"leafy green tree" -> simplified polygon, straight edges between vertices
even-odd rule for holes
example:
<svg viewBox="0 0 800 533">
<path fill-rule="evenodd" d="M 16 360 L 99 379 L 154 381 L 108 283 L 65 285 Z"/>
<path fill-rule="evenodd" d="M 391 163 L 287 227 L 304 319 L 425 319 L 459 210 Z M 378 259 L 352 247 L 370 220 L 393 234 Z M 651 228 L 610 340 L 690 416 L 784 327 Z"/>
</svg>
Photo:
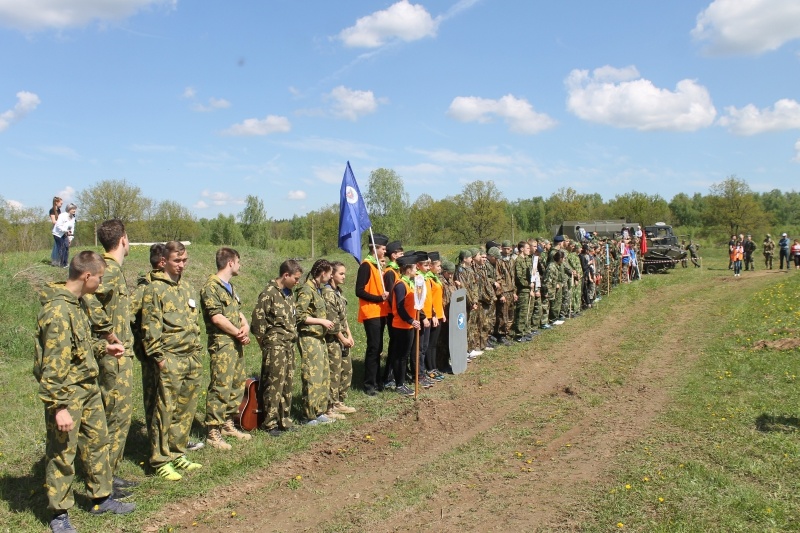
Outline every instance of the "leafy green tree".
<svg viewBox="0 0 800 533">
<path fill-rule="evenodd" d="M 222 246 L 237 246 L 245 244 L 245 238 L 242 233 L 240 226 L 236 222 L 234 215 L 226 216 L 220 213 L 216 218 L 209 221 L 210 238 L 210 242 L 215 245 Z"/>
<path fill-rule="evenodd" d="M 126 180 L 104 180 L 94 185 L 77 193 L 77 203 L 79 207 L 79 218 L 97 224 L 116 217 L 126 223 L 143 219 L 148 211 L 153 207 L 153 201 L 142 195 L 140 188 L 132 184 L 128 184 Z"/>
<path fill-rule="evenodd" d="M 409 198 L 404 188 L 403 180 L 393 169 L 380 168 L 371 172 L 366 193 L 364 193 L 364 199 L 367 207 L 374 232 L 384 233 L 392 239 L 406 240 L 410 234 L 410 227 L 408 223 L 409 207 Z"/>
<path fill-rule="evenodd" d="M 659 221 L 670 222 L 670 210 L 666 201 L 659 194 L 651 195 L 634 191 L 634 192 L 618 195 L 614 199 L 609 202 L 608 210 L 613 218 L 621 218 L 633 223 L 637 223 L 643 226 L 652 224 Z"/>
<path fill-rule="evenodd" d="M 10 203 L 0 196 L 0 252 L 25 251 L 32 251 L 52 245 L 52 238 L 50 232 L 51 226 L 49 221 L 43 222 L 43 212 L 36 208 L 26 208 Z"/>
<path fill-rule="evenodd" d="M 318 210 L 311 212 L 308 216 L 310 225 L 313 229 L 314 251 L 314 256 L 317 257 L 329 254 L 337 250 L 338 246 L 339 218 L 339 204 L 331 204 Z M 310 233 L 307 238 L 311 237 Z"/>
<path fill-rule="evenodd" d="M 766 227 L 768 223 L 768 218 L 757 199 L 756 195 L 752 192 L 747 182 L 732 175 L 719 183 L 710 186 L 710 194 L 708 198 L 708 207 L 705 213 L 705 217 L 709 224 L 724 228 L 731 234 L 737 234 L 745 230 L 750 231 L 756 228 Z"/>
<path fill-rule="evenodd" d="M 453 231 L 462 238 L 461 242 L 474 244 L 483 242 L 489 239 L 501 239 L 510 226 L 507 210 L 507 202 L 493 181 L 484 182 L 479 179 L 465 185 L 460 194 L 455 199 L 462 210 Z"/>
<path fill-rule="evenodd" d="M 546 216 L 545 201 L 541 196 L 528 199 L 520 199 L 510 203 L 508 208 L 509 216 L 513 215 L 514 233 L 514 238 L 522 238 L 528 235 L 538 235 L 546 233 L 546 225 L 545 220 Z M 508 239 L 512 236 L 510 230 L 506 232 Z"/>
<path fill-rule="evenodd" d="M 265 247 L 268 235 L 268 220 L 263 201 L 259 198 L 253 195 L 247 195 L 245 202 L 245 207 L 239 215 L 242 236 L 249 245 L 256 247 Z"/>
<path fill-rule="evenodd" d="M 192 240 L 199 232 L 198 225 L 191 211 L 177 202 L 170 200 L 166 200 L 158 203 L 153 211 L 149 221 L 151 230 L 152 238 L 158 241 L 181 240 Z"/>
<path fill-rule="evenodd" d="M 589 216 L 589 211 L 585 197 L 570 187 L 566 188 L 561 187 L 545 201 L 546 217 L 546 229 L 560 224 L 566 220 L 578 220 L 585 219 Z"/>
</svg>

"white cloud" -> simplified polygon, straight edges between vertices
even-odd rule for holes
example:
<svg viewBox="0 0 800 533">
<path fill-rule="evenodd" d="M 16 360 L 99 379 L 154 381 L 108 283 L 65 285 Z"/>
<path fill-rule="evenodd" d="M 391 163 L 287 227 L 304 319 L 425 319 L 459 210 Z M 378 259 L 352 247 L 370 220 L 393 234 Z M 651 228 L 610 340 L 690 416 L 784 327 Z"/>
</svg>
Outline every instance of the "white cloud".
<svg viewBox="0 0 800 533">
<path fill-rule="evenodd" d="M 287 195 L 287 200 L 297 201 L 301 201 L 307 199 L 307 195 L 305 191 L 299 190 L 290 190 Z"/>
<path fill-rule="evenodd" d="M 395 167 L 398 173 L 403 176 L 412 175 L 418 175 L 422 174 L 427 175 L 436 175 L 444 173 L 445 169 L 443 166 L 431 163 L 421 163 L 413 165 L 400 165 Z"/>
<path fill-rule="evenodd" d="M 173 145 L 142 144 L 134 144 L 129 147 L 130 150 L 137 152 L 154 153 L 175 152 L 177 148 Z"/>
<path fill-rule="evenodd" d="M 195 88 L 189 86 L 185 88 L 183 94 L 182 92 L 181 98 L 186 99 L 194 99 L 196 96 L 196 92 Z"/>
<path fill-rule="evenodd" d="M 192 206 L 196 209 L 206 209 L 210 206 L 205 201 L 201 200 L 197 202 Z"/>
<path fill-rule="evenodd" d="M 355 159 L 370 159 L 373 151 L 386 150 L 382 147 L 333 138 L 308 137 L 300 139 L 278 143 L 284 147 L 313 152 L 320 152 L 332 154 L 340 158 L 345 154 L 351 161 Z M 342 178 L 341 172 L 343 172 L 344 167 L 341 168 L 338 180 L 340 183 Z"/>
<path fill-rule="evenodd" d="M 212 203 L 210 204 L 216 206 L 237 205 L 242 205 L 246 202 L 243 198 L 235 197 L 226 192 L 212 191 L 206 189 L 201 192 L 201 197 L 207 199 Z M 207 205 L 205 201 L 201 199 L 201 202 Z"/>
<path fill-rule="evenodd" d="M 794 100 L 782 99 L 775 103 L 773 107 L 760 110 L 750 103 L 741 109 L 731 106 L 725 108 L 726 115 L 719 119 L 719 124 L 726 127 L 733 133 L 740 135 L 753 135 L 766 132 L 800 128 L 800 103 Z"/>
<path fill-rule="evenodd" d="M 332 107 L 331 112 L 334 117 L 355 121 L 361 116 L 367 115 L 375 112 L 380 104 L 386 103 L 388 99 L 382 98 L 376 98 L 372 91 L 355 90 L 342 86 L 336 86 L 325 98 L 332 101 Z"/>
<path fill-rule="evenodd" d="M 287 132 L 291 130 L 291 124 L 287 117 L 269 115 L 263 119 L 259 119 L 253 118 L 244 120 L 242 123 L 233 125 L 227 129 L 223 130 L 222 134 L 236 136 L 262 136 L 282 132 Z"/>
<path fill-rule="evenodd" d="M 374 48 L 379 47 L 393 40 L 412 41 L 435 36 L 440 21 L 433 19 L 423 6 L 418 4 L 411 4 L 406 0 L 401 0 L 385 10 L 378 11 L 357 20 L 355 25 L 341 31 L 337 37 L 348 47 Z"/>
<path fill-rule="evenodd" d="M 568 92 L 567 108 L 575 115 L 585 120 L 621 128 L 632 128 L 642 131 L 664 130 L 671 131 L 693 131 L 713 124 L 716 112 L 707 89 L 693 80 L 685 79 L 678 82 L 675 91 L 657 88 L 651 81 L 641 78 L 636 68 L 632 66 L 622 69 L 606 66 L 595 70 L 590 74 L 588 70 L 573 70 L 565 81 Z"/>
<path fill-rule="evenodd" d="M 513 164 L 515 160 L 514 156 L 499 154 L 494 148 L 484 152 L 460 153 L 442 149 L 433 151 L 425 150 L 415 150 L 415 152 L 426 156 L 430 159 L 439 163 L 450 165 L 496 165 L 507 166 Z"/>
<path fill-rule="evenodd" d="M 0 132 L 4 131 L 14 122 L 18 121 L 28 113 L 34 110 L 39 105 L 40 101 L 39 97 L 35 93 L 24 91 L 16 92 L 17 102 L 14 107 L 0 114 Z"/>
<path fill-rule="evenodd" d="M 232 105 L 230 102 L 224 99 L 212 97 L 208 99 L 208 103 L 207 105 L 196 103 L 192 106 L 192 109 L 199 112 L 206 112 L 213 111 L 219 109 L 223 109 L 228 108 Z"/>
<path fill-rule="evenodd" d="M 800 140 L 799 140 L 795 143 L 794 147 L 795 151 L 795 156 L 793 160 L 800 163 Z"/>
<path fill-rule="evenodd" d="M 56 196 L 60 197 L 66 204 L 74 200 L 76 191 L 72 186 L 67 186 L 56 194 Z"/>
<path fill-rule="evenodd" d="M 5 200 L 6 206 L 13 210 L 21 211 L 25 207 L 23 203 L 16 200 L 11 199 Z"/>
<path fill-rule="evenodd" d="M 93 21 L 118 20 L 128 17 L 141 10 L 150 6 L 163 6 L 168 9 L 174 9 L 177 5 L 177 0 L 115 0 L 111 1 L 87 0 L 0 0 L 0 24 L 22 30 L 38 30 L 48 28 L 61 29 L 78 26 L 83 26 Z"/>
<path fill-rule="evenodd" d="M 708 52 L 715 54 L 757 54 L 778 49 L 787 42 L 800 38 L 800 3 L 795 0 L 714 0 L 706 9 L 697 16 L 697 23 L 691 34 L 696 40 L 706 42 Z"/>
<path fill-rule="evenodd" d="M 80 159 L 79 153 L 73 149 L 69 147 L 63 146 L 43 146 L 38 148 L 40 151 L 47 154 L 62 157 L 76 161 Z"/>
<path fill-rule="evenodd" d="M 470 122 L 487 123 L 492 121 L 492 117 L 496 116 L 503 119 L 512 132 L 524 134 L 534 134 L 555 126 L 557 122 L 546 114 L 536 112 L 531 104 L 526 100 L 509 94 L 495 100 L 478 97 L 468 97 L 460 96 L 453 99 L 447 112 L 450 117 L 462 122 Z"/>
</svg>

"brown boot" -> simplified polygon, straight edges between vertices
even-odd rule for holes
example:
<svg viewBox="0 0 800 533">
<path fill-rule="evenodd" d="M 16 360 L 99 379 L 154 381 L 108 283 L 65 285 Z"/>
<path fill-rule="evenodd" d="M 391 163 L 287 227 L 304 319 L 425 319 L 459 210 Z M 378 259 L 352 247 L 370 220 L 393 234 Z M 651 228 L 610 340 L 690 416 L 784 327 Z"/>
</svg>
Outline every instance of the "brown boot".
<svg viewBox="0 0 800 533">
<path fill-rule="evenodd" d="M 328 418 L 342 420 L 346 419 L 345 415 L 337 411 L 332 407 L 324 414 L 328 417 Z"/>
<path fill-rule="evenodd" d="M 234 437 L 241 440 L 251 440 L 251 435 L 243 432 L 236 428 L 232 419 L 228 419 L 222 427 L 221 432 L 222 436 L 227 436 Z"/>
<path fill-rule="evenodd" d="M 223 438 L 220 431 L 217 427 L 213 427 L 208 430 L 208 433 L 206 441 L 208 445 L 216 449 L 223 450 L 230 450 L 232 447 Z"/>
<path fill-rule="evenodd" d="M 346 414 L 355 413 L 356 409 L 352 407 L 346 405 L 342 402 L 337 402 L 333 405 L 333 409 L 338 412 Z"/>
</svg>

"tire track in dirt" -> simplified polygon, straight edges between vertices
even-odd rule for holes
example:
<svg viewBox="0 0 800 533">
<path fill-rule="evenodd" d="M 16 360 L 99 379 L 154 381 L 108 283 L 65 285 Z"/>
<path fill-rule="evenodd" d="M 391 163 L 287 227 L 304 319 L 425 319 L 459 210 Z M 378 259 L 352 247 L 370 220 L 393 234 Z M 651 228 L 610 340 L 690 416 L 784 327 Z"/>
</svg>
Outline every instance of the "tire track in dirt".
<svg viewBox="0 0 800 533">
<path fill-rule="evenodd" d="M 573 500 L 576 488 L 598 479 L 621 448 L 640 436 L 669 400 L 668 388 L 697 355 L 680 346 L 681 333 L 690 321 L 714 306 L 724 294 L 721 284 L 707 283 L 699 291 L 695 284 L 670 286 L 669 301 L 690 297 L 690 306 L 684 306 L 658 335 L 664 342 L 655 342 L 624 385 L 605 392 L 616 397 L 594 408 L 583 406 L 584 413 L 567 431 L 549 440 L 537 458 L 538 465 L 548 465 L 525 477 L 509 480 L 496 475 L 486 477 L 477 490 L 463 484 L 442 485 L 428 502 L 381 520 L 364 511 L 365 502 L 378 501 L 397 480 L 409 482 L 444 455 L 500 424 L 508 423 L 506 418 L 523 402 L 548 398 L 590 365 L 616 350 L 615 340 L 628 326 L 621 309 L 594 318 L 595 322 L 587 328 L 581 319 L 562 327 L 574 337 L 576 324 L 581 324 L 580 337 L 565 350 L 550 350 L 546 359 L 536 341 L 525 351 L 518 351 L 514 360 L 491 357 L 474 364 L 498 368 L 512 364 L 511 378 L 495 378 L 483 386 L 472 372 L 460 377 L 458 386 L 448 381 L 436 387 L 445 393 L 420 400 L 418 422 L 413 405 L 391 420 L 358 426 L 348 433 L 334 435 L 312 448 L 254 474 L 246 483 L 218 488 L 196 500 L 167 506 L 145 530 L 150 532 L 168 524 L 191 526 L 193 531 L 238 531 L 254 527 L 262 531 L 318 530 L 334 520 L 349 522 L 353 527 L 378 531 L 417 529 L 434 525 L 437 530 L 499 529 L 497 509 L 502 509 L 502 529 L 571 528 L 580 522 L 580 510 Z M 636 302 L 635 316 L 646 316 L 660 312 L 661 301 L 651 295 Z M 297 491 L 276 483 L 300 473 L 303 484 Z M 391 447 L 388 434 L 404 445 L 400 449 Z M 448 399 L 448 387 L 458 387 L 455 399 Z M 376 435 L 374 443 L 364 443 L 363 434 Z M 238 519 L 230 519 L 230 508 L 236 508 Z M 569 454 L 562 451 L 566 442 L 571 444 Z M 446 495 L 458 494 L 455 504 Z M 706 298 L 694 298 L 700 291 Z"/>
</svg>

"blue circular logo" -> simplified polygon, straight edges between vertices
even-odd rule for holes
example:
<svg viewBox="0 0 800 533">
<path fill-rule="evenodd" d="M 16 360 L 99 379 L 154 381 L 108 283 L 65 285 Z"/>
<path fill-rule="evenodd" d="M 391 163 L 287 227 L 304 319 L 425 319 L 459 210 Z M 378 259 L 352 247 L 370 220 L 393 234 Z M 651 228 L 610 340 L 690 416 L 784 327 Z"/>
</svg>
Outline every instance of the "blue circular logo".
<svg viewBox="0 0 800 533">
<path fill-rule="evenodd" d="M 466 325 L 465 314 L 460 312 L 457 318 L 457 325 L 459 330 L 464 329 L 465 325 Z"/>
</svg>

